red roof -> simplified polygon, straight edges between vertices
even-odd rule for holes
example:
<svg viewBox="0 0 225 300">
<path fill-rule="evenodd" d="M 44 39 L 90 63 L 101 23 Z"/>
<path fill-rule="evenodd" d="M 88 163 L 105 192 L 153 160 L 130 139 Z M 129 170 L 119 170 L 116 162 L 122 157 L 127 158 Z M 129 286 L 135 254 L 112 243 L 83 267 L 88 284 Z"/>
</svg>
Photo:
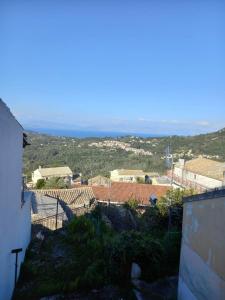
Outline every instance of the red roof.
<svg viewBox="0 0 225 300">
<path fill-rule="evenodd" d="M 166 194 L 166 193 L 170 188 L 169 186 L 165 186 L 146 184 L 125 183 L 123 182 L 112 182 L 111 187 L 99 186 L 92 186 L 93 191 L 95 196 L 97 200 L 107 201 L 110 199 L 111 202 L 118 202 L 123 203 L 127 201 L 132 198 L 138 200 L 140 204 L 148 205 L 150 196 L 153 195 L 157 197 L 157 199 L 158 199 Z"/>
</svg>

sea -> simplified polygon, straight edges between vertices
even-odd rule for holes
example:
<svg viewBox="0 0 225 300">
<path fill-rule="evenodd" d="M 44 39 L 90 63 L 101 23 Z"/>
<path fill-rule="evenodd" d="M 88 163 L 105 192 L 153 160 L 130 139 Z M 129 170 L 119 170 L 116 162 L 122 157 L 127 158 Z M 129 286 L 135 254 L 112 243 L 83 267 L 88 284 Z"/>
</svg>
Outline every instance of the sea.
<svg viewBox="0 0 225 300">
<path fill-rule="evenodd" d="M 104 131 L 91 131 L 71 130 L 58 129 L 40 128 L 27 128 L 24 130 L 28 131 L 45 134 L 55 136 L 69 137 L 80 138 L 102 138 L 109 137 L 114 138 L 119 137 L 132 136 L 145 138 L 162 137 L 166 135 L 163 135 L 148 133 L 140 133 L 124 132 Z"/>
</svg>

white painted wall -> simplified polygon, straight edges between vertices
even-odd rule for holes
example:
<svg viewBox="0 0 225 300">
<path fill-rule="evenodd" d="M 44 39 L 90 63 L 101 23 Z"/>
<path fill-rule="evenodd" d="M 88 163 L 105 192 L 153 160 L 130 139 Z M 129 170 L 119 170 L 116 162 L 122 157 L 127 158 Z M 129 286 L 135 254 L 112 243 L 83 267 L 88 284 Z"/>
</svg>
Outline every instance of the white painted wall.
<svg viewBox="0 0 225 300">
<path fill-rule="evenodd" d="M 36 169 L 33 173 L 32 171 L 32 179 L 33 183 L 35 183 L 36 184 L 39 179 L 43 179 L 42 175 L 40 173 L 38 168 L 37 171 Z"/>
<path fill-rule="evenodd" d="M 223 182 L 219 180 L 214 179 L 209 177 L 203 176 L 202 175 L 191 172 L 178 167 L 174 167 L 174 175 L 180 177 L 181 181 L 183 177 L 183 182 L 185 182 L 185 180 L 191 181 L 193 184 L 194 185 L 199 185 L 206 188 L 207 189 L 212 189 L 216 188 L 221 187 L 223 186 Z"/>
<path fill-rule="evenodd" d="M 23 248 L 23 252 L 19 253 L 19 265 L 20 265 L 24 257 L 26 249 L 30 240 L 31 223 L 30 210 L 30 201 L 27 199 L 21 208 L 22 165 L 23 139 L 23 130 L 20 124 L 16 120 L 2 101 L 0 99 L 0 300 L 6 300 L 11 299 L 14 286 L 15 262 L 15 254 L 11 254 L 11 250 L 17 248 Z"/>
</svg>

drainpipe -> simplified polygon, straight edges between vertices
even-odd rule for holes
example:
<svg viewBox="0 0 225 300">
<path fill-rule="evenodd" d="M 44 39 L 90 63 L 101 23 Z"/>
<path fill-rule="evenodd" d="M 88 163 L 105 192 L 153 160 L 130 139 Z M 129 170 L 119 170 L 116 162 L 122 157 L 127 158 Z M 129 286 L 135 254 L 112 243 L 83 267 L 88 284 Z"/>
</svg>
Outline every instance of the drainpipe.
<svg viewBox="0 0 225 300">
<path fill-rule="evenodd" d="M 16 254 L 15 269 L 15 277 L 14 284 L 14 288 L 16 287 L 17 277 L 18 263 L 18 253 L 21 252 L 22 252 L 22 248 L 16 248 L 18 249 L 14 249 L 10 252 L 13 254 Z"/>
</svg>

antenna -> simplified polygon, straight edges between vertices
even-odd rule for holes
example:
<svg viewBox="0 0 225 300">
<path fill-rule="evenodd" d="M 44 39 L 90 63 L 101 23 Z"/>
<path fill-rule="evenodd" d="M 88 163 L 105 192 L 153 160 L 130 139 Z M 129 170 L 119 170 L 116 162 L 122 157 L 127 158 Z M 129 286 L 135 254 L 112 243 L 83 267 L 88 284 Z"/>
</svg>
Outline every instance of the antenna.
<svg viewBox="0 0 225 300">
<path fill-rule="evenodd" d="M 166 166 L 169 170 L 170 168 L 171 174 L 171 187 L 173 183 L 173 165 L 174 165 L 172 152 L 171 143 L 171 141 L 167 147 L 166 146 L 165 153 L 165 158 L 166 162 L 165 160 Z"/>
</svg>

